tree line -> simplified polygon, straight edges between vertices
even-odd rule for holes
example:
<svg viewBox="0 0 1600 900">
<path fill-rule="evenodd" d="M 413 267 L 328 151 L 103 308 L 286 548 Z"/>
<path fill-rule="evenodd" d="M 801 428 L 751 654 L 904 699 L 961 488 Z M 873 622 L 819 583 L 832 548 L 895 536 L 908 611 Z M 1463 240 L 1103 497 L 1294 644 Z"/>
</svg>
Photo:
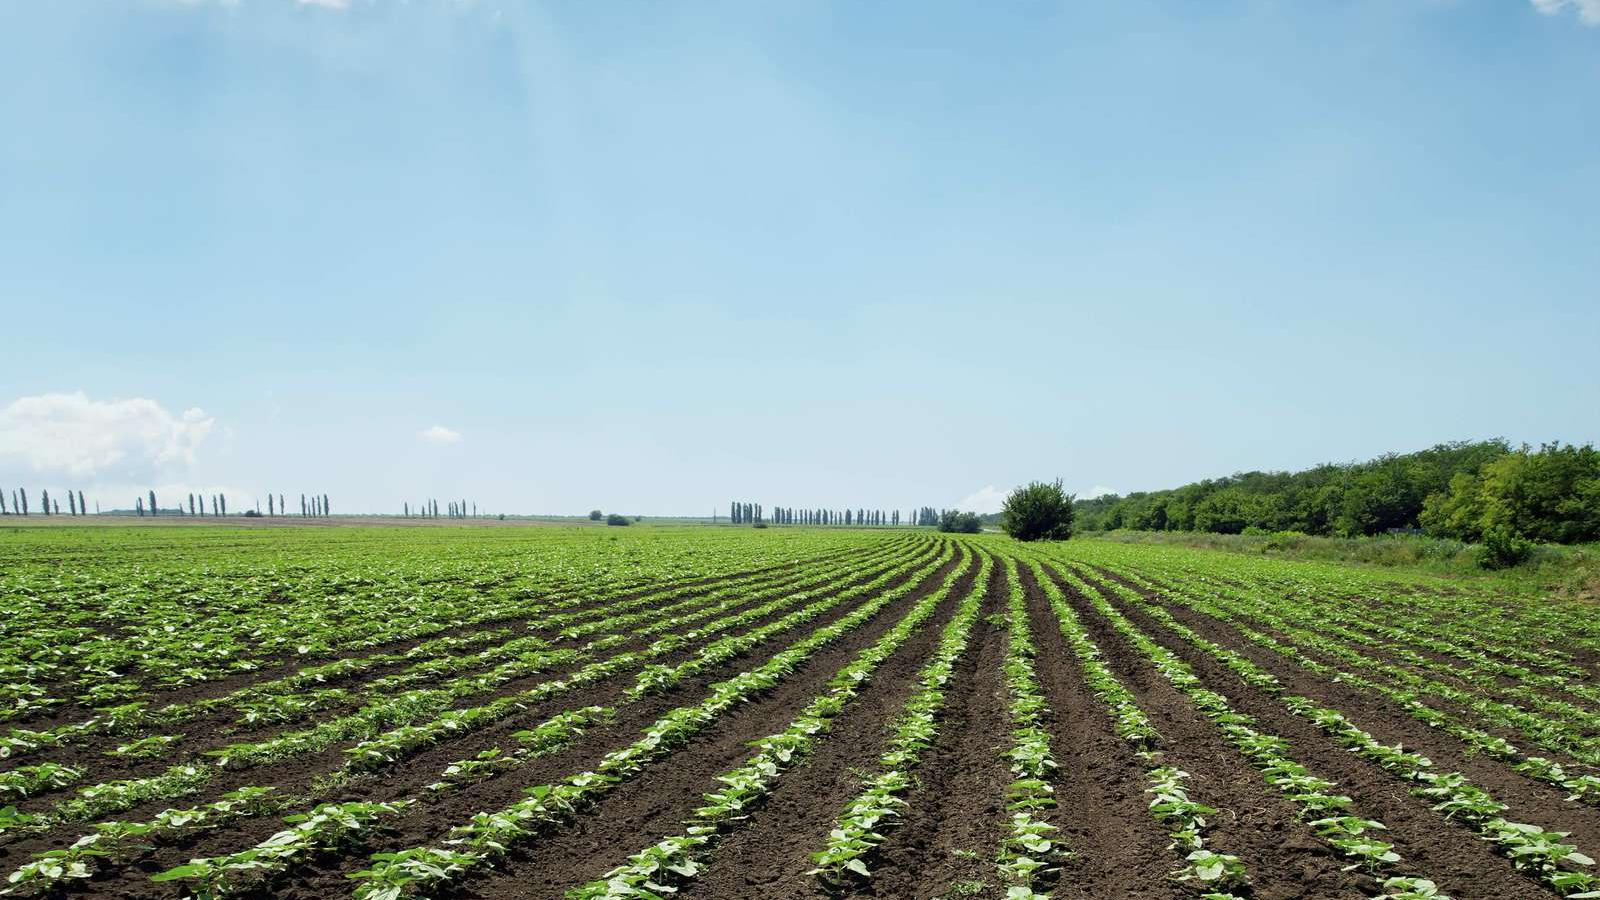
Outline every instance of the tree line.
<svg viewBox="0 0 1600 900">
<path fill-rule="evenodd" d="M 10 515 L 29 516 L 34 514 L 34 508 L 30 502 L 26 489 L 20 487 L 10 491 L 10 501 L 8 506 L 5 488 L 0 488 L 0 515 Z M 44 515 L 61 515 L 60 496 L 53 498 L 47 488 L 39 493 L 39 514 Z M 75 516 L 88 515 L 87 508 L 82 491 L 65 491 L 68 502 L 68 515 Z"/>
<path fill-rule="evenodd" d="M 407 518 L 441 518 L 441 508 L 436 498 L 423 501 L 414 508 L 409 502 L 403 503 L 403 516 Z M 475 501 L 457 500 L 446 502 L 443 512 L 443 518 L 459 518 L 478 517 L 478 511 Z"/>
<path fill-rule="evenodd" d="M 228 515 L 227 497 L 223 494 L 188 493 L 185 500 L 165 509 L 160 506 L 156 492 L 152 489 L 137 497 L 131 511 L 141 517 L 167 515 L 201 517 L 207 516 L 220 517 Z M 16 488 L 9 493 L 10 503 L 6 502 L 7 491 L 0 487 L 0 515 L 31 515 L 35 512 L 25 488 Z M 332 514 L 328 494 L 300 494 L 300 516 L 305 517 L 325 517 Z M 65 494 L 68 504 L 67 514 L 73 516 L 90 515 L 83 491 L 67 490 Z M 39 503 L 41 515 L 61 515 L 60 496 L 52 497 L 48 489 L 40 491 Z M 288 516 L 289 508 L 283 494 L 267 493 L 267 516 Z M 242 513 L 247 516 L 262 516 L 258 497 L 256 508 Z M 97 501 L 95 515 L 100 513 Z"/>
<path fill-rule="evenodd" d="M 768 511 L 760 504 L 732 500 L 729 507 L 729 521 L 735 524 L 762 524 L 872 527 L 877 526 L 900 526 L 903 520 L 900 510 L 885 510 L 862 507 L 851 509 L 776 507 Z M 937 524 L 937 517 L 931 521 L 917 524 Z M 911 522 L 908 515 L 903 521 Z"/>
<path fill-rule="evenodd" d="M 140 516 L 174 515 L 196 517 L 224 517 L 229 514 L 227 496 L 221 493 L 207 494 L 191 492 L 174 507 L 167 509 L 160 508 L 155 490 L 149 490 L 147 504 L 143 498 L 136 498 L 135 511 Z M 268 492 L 267 497 L 267 510 L 263 515 L 258 497 L 254 508 L 243 511 L 242 515 L 249 517 L 280 517 L 292 515 L 285 496 L 281 493 Z M 331 505 L 327 494 L 300 494 L 300 517 L 325 517 L 331 515 Z"/>
<path fill-rule="evenodd" d="M 1491 539 L 1575 543 L 1600 540 L 1600 453 L 1590 444 L 1579 446 L 1553 442 L 1535 448 L 1499 440 L 1445 443 L 1414 453 L 1385 455 L 1367 462 L 1322 465 L 1298 472 L 1250 472 L 1192 483 L 1173 489 L 1075 501 L 1080 526 L 1089 530 L 1195 531 L 1230 534 L 1291 531 L 1314 535 L 1357 536 L 1390 533 L 1421 533 L 1473 542 Z"/>
</svg>

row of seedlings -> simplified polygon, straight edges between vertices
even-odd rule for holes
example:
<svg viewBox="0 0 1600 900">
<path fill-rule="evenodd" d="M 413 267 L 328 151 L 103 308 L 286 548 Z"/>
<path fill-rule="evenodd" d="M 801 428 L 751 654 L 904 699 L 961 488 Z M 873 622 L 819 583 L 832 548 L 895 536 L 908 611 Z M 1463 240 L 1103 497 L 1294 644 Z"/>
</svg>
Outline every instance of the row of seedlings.
<svg viewBox="0 0 1600 900">
<path fill-rule="evenodd" d="M 1600 774 L 1571 768 L 1543 757 L 1528 756 L 1504 738 L 1462 722 L 1459 717 L 1423 702 L 1428 697 L 1466 701 L 1450 689 L 1383 662 L 1356 654 L 1341 654 L 1326 637 L 1280 620 L 1263 619 L 1264 624 L 1318 652 L 1344 659 L 1347 664 L 1375 676 L 1369 677 L 1322 662 L 1297 645 L 1282 641 L 1240 622 L 1234 612 L 1199 597 L 1192 591 L 1168 591 L 1166 596 L 1184 606 L 1229 624 L 1245 639 L 1279 655 L 1307 671 L 1389 699 L 1410 716 L 1465 743 L 1471 751 L 1505 763 L 1516 773 L 1566 790 L 1568 800 L 1600 807 Z M 1506 729 L 1541 731 L 1525 714 L 1510 720 L 1482 700 L 1466 703 L 1483 719 Z M 1165 624 L 1171 615 L 1158 607 L 1150 608 Z"/>
<path fill-rule="evenodd" d="M 651 763 L 669 755 L 710 726 L 729 709 L 775 687 L 823 648 L 850 634 L 891 603 L 914 592 L 918 586 L 909 583 L 893 589 L 790 646 L 759 667 L 714 685 L 705 701 L 675 709 L 647 728 L 643 736 L 632 744 L 607 754 L 594 770 L 578 773 L 554 783 L 528 788 L 525 798 L 500 810 L 480 813 L 451 830 L 451 837 L 439 846 L 415 847 L 396 852 L 374 854 L 374 866 L 355 874 L 362 882 L 354 894 L 360 900 L 396 900 L 429 896 L 479 869 L 488 867 L 514 848 L 528 844 L 592 807 L 619 785 L 638 776 Z M 875 647 L 897 647 L 929 617 L 962 575 L 962 566 L 951 570 L 936 589 L 919 600 Z M 837 677 L 848 679 L 860 674 L 849 667 Z"/>
<path fill-rule="evenodd" d="M 1507 820 L 1502 815 L 1509 808 L 1467 780 L 1460 772 L 1436 773 L 1429 759 L 1399 746 L 1384 745 L 1336 711 L 1299 696 L 1285 696 L 1280 681 L 1247 658 L 1206 639 L 1167 616 L 1155 619 L 1188 644 L 1220 661 L 1249 685 L 1279 698 L 1293 714 L 1309 720 L 1348 749 L 1411 785 L 1412 793 L 1432 803 L 1446 818 L 1463 822 L 1513 862 L 1514 867 L 1551 887 L 1563 897 L 1599 898 L 1594 874 L 1572 868 L 1593 866 L 1593 860 L 1562 840 L 1567 834 Z M 1097 609 L 1102 605 L 1115 626 L 1135 627 L 1100 595 L 1095 596 Z M 1142 602 L 1137 594 L 1112 584 L 1111 590 L 1132 603 Z"/>
<path fill-rule="evenodd" d="M 1194 883 L 1201 891 L 1202 900 L 1240 900 L 1240 894 L 1248 893 L 1250 882 L 1247 868 L 1238 856 L 1220 852 L 1207 845 L 1207 817 L 1218 811 L 1192 799 L 1183 783 L 1190 775 L 1164 762 L 1161 736 L 1123 682 L 1115 675 L 1062 592 L 1046 574 L 1037 560 L 1031 559 L 1026 564 L 1041 590 L 1091 692 L 1108 710 L 1115 732 L 1128 742 L 1146 768 L 1147 791 L 1153 798 L 1149 807 L 1150 814 L 1167 829 L 1174 849 L 1183 855 L 1184 865 L 1172 875 L 1179 881 Z"/>
<path fill-rule="evenodd" d="M 1036 649 L 1028 622 L 1025 595 L 1015 557 L 1006 557 L 1008 592 L 1006 610 L 1008 633 L 1007 653 L 1003 666 L 1009 697 L 1009 713 L 1012 724 L 1010 740 L 1004 752 L 1013 778 L 1006 790 L 1006 809 L 1009 814 L 1008 828 L 997 849 L 996 860 L 1001 877 L 1008 887 L 1007 900 L 1043 900 L 1050 895 L 1044 891 L 1060 872 L 1053 862 L 1063 852 L 1054 834 L 1059 829 L 1049 821 L 1049 814 L 1057 805 L 1051 781 L 1058 767 L 1051 750 L 1046 722 L 1048 706 L 1035 672 Z"/>
<path fill-rule="evenodd" d="M 654 898 L 674 892 L 697 876 L 704 862 L 724 834 L 743 823 L 776 786 L 782 775 L 807 759 L 833 723 L 872 678 L 873 673 L 931 617 L 937 604 L 924 603 L 832 678 L 824 692 L 810 702 L 783 730 L 756 742 L 756 751 L 744 764 L 715 778 L 724 787 L 703 796 L 704 805 L 696 809 L 682 834 L 668 837 L 630 856 L 626 863 L 568 893 L 575 900 L 600 900 L 604 898 Z M 983 600 L 977 584 L 987 579 L 993 561 L 985 555 L 972 587 L 945 628 L 933 660 L 923 671 L 925 677 L 934 666 L 948 674 L 945 659 L 953 663 L 952 649 L 964 645 Z M 938 593 L 941 602 L 955 584 L 950 580 Z"/>
<path fill-rule="evenodd" d="M 1388 829 L 1382 822 L 1357 814 L 1351 797 L 1333 792 L 1338 784 L 1316 775 L 1291 757 L 1287 739 L 1259 730 L 1255 718 L 1234 709 L 1224 695 L 1208 688 L 1186 663 L 1142 632 L 1108 602 L 1096 588 L 1065 569 L 1060 574 L 1120 633 L 1149 660 L 1158 673 L 1189 699 L 1197 709 L 1217 726 L 1224 738 L 1261 772 L 1265 779 L 1299 807 L 1301 818 L 1307 821 L 1312 831 L 1341 855 L 1372 874 L 1384 876 L 1382 898 L 1444 898 L 1432 879 L 1399 872 L 1403 860 L 1391 844 L 1377 836 Z M 1264 686 L 1270 674 L 1249 680 L 1256 687 Z"/>
<path fill-rule="evenodd" d="M 351 756 L 345 767 L 321 779 L 305 802 L 313 801 L 358 777 L 380 769 L 439 741 L 491 723 L 529 705 L 602 680 L 638 663 L 648 651 L 636 655 L 620 654 L 569 675 L 499 699 L 488 706 L 450 712 L 426 726 L 412 726 L 389 734 L 389 739 L 364 742 L 344 751 Z M 557 714 L 534 729 L 514 734 L 523 746 L 511 753 L 492 752 L 448 766 L 435 788 L 441 790 L 501 773 L 566 744 L 590 723 L 613 714 L 615 708 L 587 708 Z M 82 849 L 100 859 L 119 858 L 140 846 L 119 839 L 127 835 L 149 840 L 151 832 L 140 824 L 113 822 L 99 824 Z M 179 817 L 162 821 L 154 837 L 172 841 L 201 828 L 220 827 L 227 819 L 221 816 Z M 670 645 L 673 649 L 717 630 L 747 621 L 748 611 L 676 637 Z M 827 598 L 786 618 L 791 628 L 821 614 L 821 607 L 836 605 L 837 598 Z M 878 578 L 843 593 L 852 596 L 870 592 L 903 573 L 901 566 Z M 686 669 L 727 659 L 726 653 L 719 650 L 681 664 Z M 943 554 L 921 570 L 925 573 L 937 568 L 954 553 L 948 546 Z M 20 876 L 33 882 L 54 869 L 43 872 L 32 870 Z M 272 812 L 292 802 L 292 798 L 279 798 Z M 256 807 L 235 810 L 235 817 L 249 815 Z"/>
</svg>

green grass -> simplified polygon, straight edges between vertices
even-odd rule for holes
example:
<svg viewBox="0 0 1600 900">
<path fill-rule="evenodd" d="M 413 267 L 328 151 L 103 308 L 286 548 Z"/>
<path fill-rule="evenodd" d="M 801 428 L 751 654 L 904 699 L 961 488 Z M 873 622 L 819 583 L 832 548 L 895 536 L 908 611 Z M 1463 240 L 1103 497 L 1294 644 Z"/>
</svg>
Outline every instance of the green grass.
<svg viewBox="0 0 1600 900">
<path fill-rule="evenodd" d="M 1446 539 L 1406 535 L 1344 538 L 1285 533 L 1265 535 L 1230 535 L 1188 532 L 1117 531 L 1081 535 L 1079 539 L 1138 544 L 1179 546 L 1284 559 L 1341 563 L 1457 579 L 1474 584 L 1520 592 L 1553 593 L 1567 598 L 1600 600 L 1600 544 L 1568 546 L 1540 544 L 1527 562 L 1508 570 L 1488 571 L 1478 566 L 1476 545 Z"/>
</svg>

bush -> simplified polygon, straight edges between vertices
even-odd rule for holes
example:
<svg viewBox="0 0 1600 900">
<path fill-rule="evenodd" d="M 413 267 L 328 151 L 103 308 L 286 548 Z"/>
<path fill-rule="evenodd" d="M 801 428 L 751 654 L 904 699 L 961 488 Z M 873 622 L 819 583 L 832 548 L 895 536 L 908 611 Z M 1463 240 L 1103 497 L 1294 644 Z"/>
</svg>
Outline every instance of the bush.
<svg viewBox="0 0 1600 900">
<path fill-rule="evenodd" d="M 1482 544 L 1478 550 L 1477 562 L 1480 567 L 1487 569 L 1500 569 L 1513 567 L 1525 561 L 1532 555 L 1534 548 L 1533 543 L 1516 535 L 1512 530 L 1504 526 L 1493 526 L 1484 531 Z"/>
<path fill-rule="evenodd" d="M 768 524 L 764 521 L 758 521 L 753 524 L 752 528 L 760 529 L 764 529 L 768 527 Z"/>
<path fill-rule="evenodd" d="M 976 513 L 947 510 L 942 513 L 938 528 L 940 532 L 976 534 L 980 532 L 982 523 L 981 519 Z"/>
<path fill-rule="evenodd" d="M 1008 495 L 1003 508 L 1003 526 L 1007 534 L 1020 541 L 1049 540 L 1067 540 L 1072 534 L 1074 497 L 1064 492 L 1060 479 L 1052 483 L 1034 482 L 1014 490 Z"/>
<path fill-rule="evenodd" d="M 602 520 L 603 516 L 602 510 L 594 509 L 589 512 L 588 516 L 589 520 L 598 522 Z"/>
<path fill-rule="evenodd" d="M 606 517 L 606 524 L 612 526 L 627 526 L 631 524 L 630 520 L 626 516 L 618 514 L 612 514 Z"/>
</svg>

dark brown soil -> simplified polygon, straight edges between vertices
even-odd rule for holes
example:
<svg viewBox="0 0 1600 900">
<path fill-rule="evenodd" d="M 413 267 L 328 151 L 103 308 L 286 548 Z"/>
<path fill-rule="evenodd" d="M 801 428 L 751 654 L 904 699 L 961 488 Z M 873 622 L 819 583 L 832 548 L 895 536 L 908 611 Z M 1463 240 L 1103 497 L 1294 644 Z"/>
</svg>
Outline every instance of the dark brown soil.
<svg viewBox="0 0 1600 900">
<path fill-rule="evenodd" d="M 1289 695 L 1301 695 L 1344 713 L 1352 723 L 1372 734 L 1381 743 L 1415 748 L 1433 761 L 1438 771 L 1457 771 L 1510 807 L 1506 816 L 1514 821 L 1538 824 L 1553 830 L 1570 831 L 1572 842 L 1582 848 L 1600 847 L 1600 809 L 1564 800 L 1568 792 L 1547 783 L 1516 774 L 1504 763 L 1468 752 L 1464 744 L 1449 734 L 1436 731 L 1404 713 L 1389 699 L 1341 682 L 1336 682 L 1305 672 L 1289 660 L 1243 639 L 1231 626 L 1177 603 L 1165 601 L 1157 592 L 1140 592 L 1206 638 L 1236 651 L 1280 679 Z M 1149 622 L 1147 632 L 1159 639 L 1166 631 L 1154 620 L 1140 615 L 1141 628 Z M 1139 615 L 1136 606 L 1117 604 L 1128 615 Z"/>
<path fill-rule="evenodd" d="M 389 642 L 375 646 L 341 650 L 311 659 L 286 655 L 266 660 L 256 670 L 170 690 L 154 692 L 148 703 L 151 709 L 223 696 L 241 688 L 287 676 L 302 668 L 350 658 L 402 653 L 438 635 Z M 625 587 L 619 591 L 590 597 L 584 602 L 561 610 L 598 609 L 651 594 L 694 588 L 681 598 L 697 596 L 740 581 L 768 578 L 790 573 L 800 575 L 811 566 L 852 556 L 877 557 L 884 553 L 882 544 L 825 554 L 809 559 L 701 578 L 689 578 Z M 67 705 L 45 714 L 12 720 L 5 725 L 45 730 L 92 717 L 93 711 Z M 503 626 L 519 631 L 531 621 L 528 616 L 512 616 L 464 625 L 450 633 L 462 636 Z M 582 590 L 560 589 L 538 593 L 539 604 L 585 598 Z M 206 722 L 182 722 L 186 730 L 205 730 Z M 358 675 L 367 678 L 382 674 L 391 667 L 381 667 Z M 328 686 L 337 685 L 337 680 L 329 680 Z"/>
<path fill-rule="evenodd" d="M 685 747 L 651 765 L 647 773 L 625 783 L 570 825 L 501 862 L 498 874 L 464 885 L 465 895 L 530 897 L 561 890 L 619 863 L 652 839 L 651 826 L 668 835 L 681 830 L 680 819 L 699 802 L 700 793 L 713 787 L 712 776 L 737 764 L 748 752 L 747 741 L 779 730 L 834 672 L 888 630 L 919 598 L 928 594 L 958 561 L 951 562 L 839 641 L 823 649 L 775 689 L 730 712 Z M 395 849 L 436 842 L 453 826 L 479 811 L 498 809 L 521 797 L 524 788 L 592 768 L 604 754 L 636 739 L 642 729 L 671 708 L 702 699 L 709 684 L 752 666 L 740 661 L 658 697 L 628 706 L 615 724 L 592 732 L 571 749 L 532 761 L 505 777 L 479 783 L 448 795 L 399 823 L 400 832 L 373 849 Z M 274 897 L 323 900 L 329 892 L 347 888 L 349 873 L 367 864 L 358 854 L 299 874 L 277 888 Z M 815 622 L 787 638 L 786 643 L 822 625 Z M 948 614 L 949 601 L 940 612 Z"/>
<path fill-rule="evenodd" d="M 237 711 L 226 709 L 165 729 L 186 736 L 179 753 L 161 760 L 129 760 L 105 756 L 105 751 L 130 739 L 126 736 L 99 735 L 79 744 L 58 747 L 27 762 L 48 761 L 83 767 L 89 774 L 82 784 L 153 776 L 180 762 L 208 762 L 204 752 L 231 744 L 264 740 L 286 732 L 310 727 L 315 722 L 307 721 L 245 729 L 234 726 Z M 477 705 L 549 679 L 562 677 L 594 660 L 585 659 L 569 663 L 558 663 L 537 674 L 513 681 L 489 694 L 469 698 L 461 705 Z M 727 613 L 782 597 L 791 582 L 786 580 L 755 588 Z M 896 563 L 894 559 L 870 563 L 872 567 L 832 585 L 834 592 L 868 581 Z M 64 791 L 37 793 L 19 806 L 25 811 L 47 810 Z M 428 688 L 438 681 L 486 670 L 505 661 L 496 659 L 481 666 L 411 685 L 415 688 Z M 640 637 L 606 651 L 606 655 L 640 649 L 657 637 Z M 349 685 L 355 691 L 361 684 L 402 666 L 382 666 L 368 673 L 359 673 L 360 682 Z M 551 639 L 552 648 L 579 648 L 595 635 L 575 640 Z M 319 714 L 324 719 L 353 712 L 351 707 L 335 707 Z M 243 784 L 257 783 L 259 778 L 279 779 L 276 774 L 248 776 Z M 932 547 L 918 549 L 918 558 L 930 558 Z M 738 579 L 719 580 L 711 587 L 724 587 Z M 508 640 L 525 635 L 527 630 L 519 628 Z M 465 652 L 477 652 L 487 647 L 475 647 Z M 784 610 L 768 618 L 776 618 L 789 611 Z M 294 766 L 299 760 L 291 760 L 283 765 Z M 221 790 L 230 790 L 237 785 L 231 783 Z M 703 590 L 688 596 L 701 596 Z"/>
<path fill-rule="evenodd" d="M 1047 602 L 1026 567 L 1021 574 L 1028 600 L 1029 622 L 1038 650 L 1036 662 L 1038 676 L 1049 706 L 1053 753 L 1059 768 L 1054 783 L 1058 808 L 1049 816 L 1070 855 L 1063 860 L 1054 896 L 1067 900 L 1175 900 L 1192 897 L 1191 891 L 1162 877 L 1179 865 L 1164 829 L 1149 815 L 1145 765 L 1114 731 L 1109 714 L 1088 686 Z"/>
<path fill-rule="evenodd" d="M 1268 783 L 1191 702 L 1158 673 L 1142 653 L 1111 627 L 1065 582 L 1058 583 L 1114 672 L 1134 694 L 1137 702 L 1163 738 L 1162 762 L 1191 774 L 1187 783 L 1191 798 L 1219 810 L 1208 818 L 1208 848 L 1240 857 L 1250 874 L 1254 895 L 1261 900 L 1286 900 L 1306 896 L 1352 896 L 1377 887 L 1370 878 L 1342 871 L 1344 864 L 1298 819 L 1296 807 Z M 1169 852 L 1168 871 L 1181 867 L 1175 852 Z"/>
<path fill-rule="evenodd" d="M 1498 900 L 1550 896 L 1546 888 L 1514 871 L 1509 863 L 1464 826 L 1448 820 L 1408 792 L 1405 784 L 1334 743 L 1313 725 L 1289 713 L 1279 700 L 1250 687 L 1224 666 L 1174 636 L 1142 614 L 1124 604 L 1115 604 L 1144 632 L 1187 662 L 1209 687 L 1225 695 L 1236 710 L 1257 718 L 1257 729 L 1286 738 L 1290 745 L 1290 755 L 1316 774 L 1337 782 L 1340 789 L 1354 799 L 1358 813 L 1382 822 L 1389 828 L 1385 836 L 1403 858 L 1402 870 L 1435 880 L 1441 891 L 1458 900 Z M 1092 629 L 1109 656 L 1122 657 L 1139 652 L 1111 629 L 1082 597 L 1074 597 L 1075 606 Z"/>
<path fill-rule="evenodd" d="M 394 769 L 354 784 L 324 801 L 383 800 L 426 795 L 424 786 L 437 780 L 445 765 L 493 746 L 515 747 L 512 732 L 538 724 L 559 710 L 616 703 L 633 681 L 631 670 L 608 680 L 560 695 L 492 725 L 421 752 Z M 555 766 L 592 746 L 594 760 L 613 743 L 625 743 L 636 737 L 639 729 L 696 692 L 750 664 L 737 658 L 719 668 L 683 682 L 671 691 L 628 705 L 613 723 L 593 729 L 566 751 L 517 769 L 500 805 L 520 795 L 521 785 L 542 783 L 525 779 L 542 764 Z M 314 778 L 335 768 L 344 760 L 340 747 L 243 772 L 225 773 L 207 788 L 207 797 L 248 784 L 276 784 L 287 793 L 302 793 Z M 143 870 L 156 872 L 195 857 L 230 852 L 245 848 L 283 827 L 275 817 L 246 822 L 165 848 L 144 859 Z M 22 840 L 4 850 L 5 863 L 13 866 L 33 853 L 71 843 L 85 830 L 85 825 L 63 826 L 41 837 Z M 772 637 L 766 647 L 777 647 L 849 613 L 861 600 L 829 611 L 814 621 Z M 450 801 L 469 804 L 483 798 L 492 785 L 508 779 L 494 779 L 448 795 Z M 514 681 L 493 694 L 502 697 L 548 679 L 548 674 Z M 135 809 L 121 817 L 129 821 L 140 821 L 170 804 L 158 803 Z M 689 659 L 700 647 L 678 649 L 661 660 L 669 665 Z M 730 633 L 744 633 L 789 612 L 782 610 Z M 576 768 L 556 769 L 557 775 L 587 767 L 588 763 Z M 466 810 L 461 819 L 478 809 L 496 807 L 490 804 Z M 903 577 L 890 582 L 891 587 L 907 580 Z"/>
<path fill-rule="evenodd" d="M 963 897 L 1003 896 L 993 860 L 1006 823 L 1005 792 L 1012 778 L 1003 756 L 1010 739 L 1009 697 L 1003 671 L 1009 631 L 989 618 L 1004 617 L 1007 589 L 1004 566 L 997 561 L 993 568 L 987 598 L 967 650 L 954 670 L 938 736 L 917 770 L 918 787 L 907 797 L 909 804 L 901 827 L 893 829 L 870 863 L 874 876 L 859 896 L 895 898 L 935 897 L 960 889 Z"/>
<path fill-rule="evenodd" d="M 680 895 L 690 900 L 825 900 L 831 896 L 808 872 L 834 821 L 878 766 L 886 735 L 977 570 L 972 546 L 775 686 L 728 712 L 685 746 L 659 759 L 576 818 L 459 885 L 452 898 L 558 898 L 663 837 L 677 835 L 717 776 L 749 758 L 751 741 L 781 729 L 838 671 L 960 566 L 965 573 L 928 622 L 877 671 L 806 759 L 782 775 L 764 802 L 726 832 Z M 1240 856 L 1251 876 L 1250 900 L 1371 897 L 1378 880 L 1353 871 L 1297 817 L 1294 804 L 1278 793 L 1151 662 L 1063 579 L 1055 579 L 1115 674 L 1126 684 L 1164 739 L 1158 759 L 1142 759 L 1115 733 L 1107 711 L 1090 690 L 1039 586 L 1025 567 L 1021 575 L 1057 770 L 1053 781 L 1059 806 L 1045 813 L 1064 849 L 1050 893 L 1059 900 L 1190 900 L 1202 891 L 1171 876 L 1184 862 L 1148 809 L 1146 769 L 1158 762 L 1184 769 L 1192 798 L 1217 808 L 1207 830 L 1208 847 Z M 1004 791 L 1012 778 L 1002 754 L 1010 739 L 1003 622 L 1006 568 L 996 564 L 979 621 L 951 679 L 938 735 L 920 762 L 904 814 L 869 860 L 874 876 L 846 896 L 926 900 L 1005 897 L 994 859 L 1008 822 Z M 491 747 L 515 748 L 513 734 L 567 708 L 617 704 L 634 680 L 633 670 L 565 694 L 425 751 L 324 797 L 329 801 L 419 798 L 418 804 L 371 834 L 365 844 L 309 863 L 246 899 L 315 900 L 350 896 L 350 873 L 368 866 L 370 852 L 436 844 L 474 813 L 503 808 L 534 786 L 590 769 L 672 708 L 701 701 L 710 687 L 871 600 L 860 597 L 661 694 L 627 702 L 567 747 L 446 794 L 425 790 L 448 764 Z M 1357 813 L 1383 821 L 1403 862 L 1395 871 L 1431 878 L 1455 900 L 1538 900 L 1555 894 L 1517 871 L 1469 828 L 1445 819 L 1388 772 L 1366 761 L 1163 626 L 1136 603 L 1108 594 L 1110 602 L 1267 732 L 1287 739 L 1292 756 L 1354 798 Z M 1093 584 L 1130 587 L 1204 636 L 1247 657 L 1279 678 L 1287 690 L 1339 710 L 1385 744 L 1401 743 L 1432 758 L 1438 771 L 1459 771 L 1509 806 L 1506 817 L 1566 832 L 1585 853 L 1600 850 L 1600 810 L 1565 801 L 1565 793 L 1470 752 L 1459 740 L 1426 727 L 1381 695 L 1322 678 L 1243 638 L 1236 628 L 1106 569 L 1073 563 L 1070 570 Z M 738 573 L 614 587 L 570 609 L 601 609 L 611 602 L 685 589 L 685 597 L 748 581 L 750 606 L 785 594 L 813 565 L 833 557 L 856 560 L 867 568 L 826 587 L 831 594 L 863 582 L 902 560 L 930 561 L 938 542 L 908 538 Z M 67 897 L 177 898 L 182 888 L 149 882 L 149 875 L 189 859 L 244 849 L 285 826 L 278 817 L 264 817 L 157 847 L 125 866 L 105 864 L 93 878 L 70 885 Z M 344 761 L 340 747 L 244 772 L 225 772 L 187 806 L 245 784 L 273 784 L 295 795 Z M 101 738 L 24 760 L 88 762 L 92 780 L 154 774 L 172 763 L 108 760 L 100 752 L 129 738 Z M 43 834 L 0 837 L 0 865 L 8 871 L 41 850 L 62 846 L 90 829 L 76 824 Z M 228 733 L 221 713 L 170 729 L 187 735 L 184 753 L 308 726 Z M 459 584 L 500 596 L 525 588 L 530 605 L 575 595 L 481 568 Z M 162 694 L 161 701 L 215 695 L 272 675 L 260 672 Z M 575 666 L 564 664 L 471 699 L 473 706 L 560 676 Z M 1360 652 L 1393 661 L 1410 646 L 1381 638 Z M 459 635 L 507 625 L 522 634 L 532 615 L 464 627 Z M 116 817 L 138 822 L 171 804 L 155 802 Z M 727 634 L 745 633 L 792 611 L 790 606 Z M 599 656 L 645 646 L 652 637 L 637 636 Z M 692 657 L 699 644 L 658 660 L 669 665 Z M 394 669 L 390 666 L 349 680 L 355 684 Z M 410 640 L 379 649 L 399 652 L 420 642 Z M 84 714 L 71 709 L 53 714 L 64 722 Z M 284 659 L 280 674 L 306 663 Z M 1413 647 L 1436 663 L 1448 657 Z M 50 805 L 50 795 L 23 808 Z"/>
</svg>

